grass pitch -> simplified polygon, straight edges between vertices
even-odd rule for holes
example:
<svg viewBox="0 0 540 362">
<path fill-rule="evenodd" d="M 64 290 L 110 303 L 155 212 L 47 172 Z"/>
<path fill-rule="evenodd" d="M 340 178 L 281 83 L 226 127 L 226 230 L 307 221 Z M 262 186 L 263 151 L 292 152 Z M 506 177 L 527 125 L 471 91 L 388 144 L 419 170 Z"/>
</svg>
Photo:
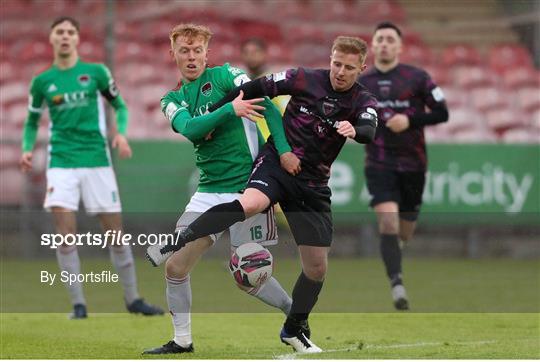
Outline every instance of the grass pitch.
<svg viewBox="0 0 540 362">
<path fill-rule="evenodd" d="M 255 299 L 245 295 L 234 287 L 222 260 L 204 260 L 192 275 L 194 313 L 191 321 L 196 353 L 169 357 L 185 359 L 375 359 L 432 358 L 443 359 L 466 358 L 521 358 L 540 359 L 539 261 L 487 260 L 476 261 L 448 259 L 405 260 L 406 281 L 412 307 L 412 312 L 399 313 L 392 310 L 388 287 L 380 260 L 350 259 L 332 259 L 330 263 L 330 271 L 314 314 L 310 318 L 313 334 L 312 340 L 326 351 L 314 356 L 297 355 L 279 341 L 278 334 L 284 318 Z M 1 280 L 2 313 L 0 317 L 1 358 L 56 359 L 140 359 L 142 350 L 166 343 L 173 336 L 170 316 L 152 317 L 133 316 L 123 312 L 121 286 L 114 284 L 85 285 L 89 314 L 88 320 L 71 321 L 66 318 L 70 307 L 63 285 L 46 286 L 39 283 L 39 270 L 58 270 L 54 262 L 2 261 Z M 165 306 L 162 268 L 149 268 L 140 260 L 137 265 L 141 292 L 148 301 Z M 275 274 L 287 291 L 291 290 L 299 269 L 297 261 L 279 259 Z M 111 269 L 106 260 L 87 260 L 83 259 L 83 271 Z"/>
</svg>

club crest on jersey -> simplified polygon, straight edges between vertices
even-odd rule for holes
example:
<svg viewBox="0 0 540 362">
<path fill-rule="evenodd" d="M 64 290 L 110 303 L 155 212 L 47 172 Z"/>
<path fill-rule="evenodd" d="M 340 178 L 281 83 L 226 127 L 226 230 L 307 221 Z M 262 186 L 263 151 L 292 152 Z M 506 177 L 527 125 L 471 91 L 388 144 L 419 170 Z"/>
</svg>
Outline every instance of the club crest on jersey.
<svg viewBox="0 0 540 362">
<path fill-rule="evenodd" d="M 336 110 L 336 104 L 332 102 L 324 101 L 323 100 L 322 109 L 323 113 L 325 116 L 329 116 L 335 112 Z"/>
<path fill-rule="evenodd" d="M 201 88 L 201 93 L 205 96 L 210 96 L 210 95 L 212 92 L 212 84 L 210 82 L 206 82 Z"/>
<path fill-rule="evenodd" d="M 390 86 L 380 86 L 379 91 L 381 97 L 388 98 L 390 95 Z"/>
<path fill-rule="evenodd" d="M 58 105 L 64 103 L 64 95 L 62 94 L 58 95 L 56 95 L 52 97 L 52 100 L 53 104 Z"/>
<path fill-rule="evenodd" d="M 89 85 L 90 81 L 90 76 L 86 74 L 83 74 L 78 77 L 79 84 L 80 83 L 82 86 L 87 87 Z"/>
</svg>

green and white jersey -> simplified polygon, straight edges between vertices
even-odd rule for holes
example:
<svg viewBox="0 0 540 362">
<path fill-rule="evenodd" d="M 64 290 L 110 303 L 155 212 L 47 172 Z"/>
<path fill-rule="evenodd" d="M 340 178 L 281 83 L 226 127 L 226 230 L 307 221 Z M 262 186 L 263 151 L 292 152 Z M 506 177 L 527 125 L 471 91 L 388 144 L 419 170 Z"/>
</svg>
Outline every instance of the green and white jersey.
<svg viewBox="0 0 540 362">
<path fill-rule="evenodd" d="M 204 122 L 205 116 L 201 120 L 194 118 L 207 114 L 208 108 L 237 86 L 249 80 L 242 70 L 232 67 L 228 63 L 224 65 L 205 69 L 199 78 L 191 82 L 182 84 L 177 88 L 167 93 L 161 100 L 161 108 L 165 115 L 171 123 L 174 130 L 186 136 L 194 145 L 196 157 L 196 164 L 200 173 L 198 192 L 233 193 L 243 190 L 250 174 L 253 161 L 264 141 L 256 125 L 251 121 L 242 119 L 236 116 L 230 103 L 208 116 L 212 116 L 215 122 Z"/>
<path fill-rule="evenodd" d="M 86 63 L 79 60 L 71 69 L 60 69 L 54 65 L 45 71 L 33 78 L 30 89 L 29 102 L 29 113 L 25 126 L 23 137 L 23 152 L 31 151 L 34 145 L 40 114 L 48 106 L 50 118 L 49 162 L 48 167 L 73 168 L 110 166 L 110 159 L 106 136 L 106 125 L 104 104 L 100 94 L 107 98 L 116 110 L 119 133 L 125 134 L 127 126 L 127 110 L 123 101 L 119 94 L 109 70 L 104 64 Z"/>
</svg>

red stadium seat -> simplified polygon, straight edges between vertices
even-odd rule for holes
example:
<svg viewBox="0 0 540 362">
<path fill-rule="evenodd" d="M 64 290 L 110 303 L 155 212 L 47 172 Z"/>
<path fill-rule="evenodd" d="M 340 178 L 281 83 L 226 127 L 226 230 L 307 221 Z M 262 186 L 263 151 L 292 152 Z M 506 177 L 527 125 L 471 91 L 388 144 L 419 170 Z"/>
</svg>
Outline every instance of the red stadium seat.
<svg viewBox="0 0 540 362">
<path fill-rule="evenodd" d="M 325 22 L 335 22 L 338 20 L 339 22 L 350 21 L 362 21 L 362 13 L 360 8 L 356 6 L 355 2 L 344 0 L 332 0 L 334 1 L 322 2 L 315 2 L 317 12 L 321 16 L 321 20 Z"/>
<path fill-rule="evenodd" d="M 471 130 L 481 128 L 486 128 L 486 123 L 485 118 L 478 112 L 474 110 L 467 107 L 460 107 L 451 110 L 448 122 L 447 122 L 439 126 L 449 131 L 447 132 L 453 133 L 464 130 Z"/>
<path fill-rule="evenodd" d="M 439 66 L 432 64 L 433 65 L 428 65 L 423 67 L 426 72 L 430 75 L 432 79 L 437 85 L 442 86 L 443 86 L 443 91 L 445 91 L 447 87 L 445 86 L 449 85 L 451 79 L 450 78 L 449 73 L 445 67 Z"/>
<path fill-rule="evenodd" d="M 51 45 L 44 41 L 29 41 L 22 46 L 22 48 L 18 54 L 18 60 L 22 63 L 34 62 L 40 60 L 51 60 L 53 56 L 52 49 Z"/>
<path fill-rule="evenodd" d="M 529 127 L 520 127 L 516 128 L 510 129 L 503 133 L 502 138 L 503 143 L 536 143 L 536 144 L 540 143 L 540 131 L 532 129 Z"/>
<path fill-rule="evenodd" d="M 526 67 L 518 67 L 509 69 L 503 74 L 502 78 L 504 83 L 506 87 L 513 89 L 524 87 L 540 87 L 540 72 L 530 68 Z"/>
<path fill-rule="evenodd" d="M 82 41 L 79 47 L 79 54 L 82 60 L 89 62 L 96 62 L 103 63 L 105 60 L 105 53 L 103 44 L 95 43 L 91 41 Z"/>
<path fill-rule="evenodd" d="M 4 169 L 5 168 L 13 167 L 17 168 L 21 154 L 21 146 L 16 143 L 13 144 L 0 144 L 0 168 Z"/>
<path fill-rule="evenodd" d="M 17 167 L 11 167 L 9 168 L 2 168 L 0 172 L 0 178 L 3 182 L 0 182 L 0 205 L 19 205 L 21 202 L 22 195 L 25 182 L 23 173 L 19 171 Z"/>
<path fill-rule="evenodd" d="M 538 130 L 540 130 L 540 109 L 538 109 L 536 110 L 530 114 L 530 118 L 531 120 L 530 122 L 533 127 Z"/>
<path fill-rule="evenodd" d="M 325 39 L 325 35 L 321 28 L 307 23 L 301 23 L 297 24 L 292 24 L 289 26 L 284 27 L 284 32 L 287 36 L 287 41 L 288 45 L 298 45 L 304 42 L 320 43 L 324 43 Z"/>
<path fill-rule="evenodd" d="M 10 123 L 15 127 L 22 128 L 25 119 L 28 113 L 28 102 L 24 99 L 12 104 L 6 108 L 5 119 L 3 116 L 3 122 Z"/>
<path fill-rule="evenodd" d="M 499 140 L 496 134 L 490 130 L 486 128 L 478 128 L 478 129 L 458 131 L 452 135 L 452 142 L 463 143 L 495 143 Z"/>
<path fill-rule="evenodd" d="M 468 65 L 475 65 L 480 64 L 481 58 L 476 48 L 469 45 L 461 44 L 458 44 L 449 46 L 443 50 L 442 57 L 442 62 L 445 66 Z"/>
<path fill-rule="evenodd" d="M 517 94 L 516 98 L 519 106 L 524 110 L 529 112 L 534 110 L 540 108 L 540 90 L 536 87 L 528 87 L 517 90 Z"/>
<path fill-rule="evenodd" d="M 519 67 L 533 68 L 533 65 L 530 53 L 527 49 L 518 44 L 500 44 L 492 47 L 489 51 L 489 64 L 492 70 L 502 74 L 511 69 Z"/>
<path fill-rule="evenodd" d="M 405 13 L 401 7 L 398 2 L 389 0 L 379 0 L 367 3 L 364 10 L 362 7 L 362 19 L 368 19 L 372 22 L 386 21 L 390 21 L 398 23 L 401 23 L 405 21 Z"/>
<path fill-rule="evenodd" d="M 461 66 L 456 68 L 453 72 L 454 83 L 458 86 L 466 89 L 470 89 L 474 88 L 479 87 L 491 86 L 497 83 L 497 76 L 484 67 L 478 66 Z"/>
<path fill-rule="evenodd" d="M 13 62 L 7 61 L 4 61 L 0 62 L 0 85 L 10 81 L 12 81 L 20 77 L 19 70 L 19 69 Z"/>
<path fill-rule="evenodd" d="M 472 105 L 476 108 L 475 109 L 482 112 L 491 110 L 504 108 L 509 106 L 510 101 L 508 95 L 509 95 L 508 91 L 504 91 L 500 89 L 493 87 L 484 87 L 480 88 L 472 89 L 471 94 Z"/>
<path fill-rule="evenodd" d="M 154 55 L 152 46 L 140 41 L 131 41 L 127 42 L 119 42 L 117 45 L 115 55 L 115 63 L 122 64 L 127 62 L 148 61 L 153 59 Z"/>
<path fill-rule="evenodd" d="M 467 91 L 461 88 L 448 86 L 443 88 L 443 92 L 446 100 L 446 102 L 449 108 L 462 107 L 467 106 L 469 102 L 469 96 Z"/>
<path fill-rule="evenodd" d="M 269 63 L 273 64 L 278 63 L 287 63 L 291 62 L 292 56 L 290 52 L 288 47 L 283 46 L 280 42 L 274 42 L 267 45 L 267 51 Z"/>
<path fill-rule="evenodd" d="M 240 60 L 240 54 L 239 45 L 228 43 L 219 43 L 215 42 L 211 47 L 208 57 L 208 61 L 210 65 L 221 65 L 225 63 L 229 63 L 238 64 Z"/>
<path fill-rule="evenodd" d="M 7 104 L 19 102 L 23 102 L 27 101 L 28 96 L 29 84 L 24 81 L 16 80 L 18 81 L 14 81 L 0 85 L 0 91 L 1 99 L 2 103 Z"/>
<path fill-rule="evenodd" d="M 431 51 L 428 47 L 418 44 L 410 44 L 406 43 L 403 48 L 403 51 L 400 57 L 400 61 L 413 65 L 423 67 L 432 63 L 433 59 L 433 55 Z"/>
<path fill-rule="evenodd" d="M 486 115 L 488 125 L 491 129 L 499 134 L 501 134 L 507 130 L 512 128 L 526 126 L 528 122 L 523 113 L 516 109 L 511 109 L 507 108 L 505 109 L 500 109 L 487 112 Z"/>
</svg>

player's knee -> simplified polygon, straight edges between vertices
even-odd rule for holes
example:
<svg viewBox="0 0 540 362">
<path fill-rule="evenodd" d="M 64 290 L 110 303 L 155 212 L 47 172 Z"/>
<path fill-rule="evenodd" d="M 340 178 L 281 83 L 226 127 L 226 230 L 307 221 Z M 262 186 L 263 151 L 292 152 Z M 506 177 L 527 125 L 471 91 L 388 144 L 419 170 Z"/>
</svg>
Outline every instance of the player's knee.
<svg viewBox="0 0 540 362">
<path fill-rule="evenodd" d="M 187 277 L 190 271 L 187 267 L 187 266 L 179 264 L 174 262 L 173 259 L 168 259 L 165 266 L 165 270 L 166 276 L 171 278 L 180 279 Z"/>
<path fill-rule="evenodd" d="M 324 280 L 326 274 L 327 268 L 327 267 L 326 263 L 322 262 L 320 263 L 315 263 L 308 266 L 304 266 L 303 273 L 310 279 L 316 281 L 320 281 Z"/>
<path fill-rule="evenodd" d="M 265 209 L 267 207 L 259 200 L 246 200 L 241 202 L 242 206 L 242 207 L 247 218 L 259 213 Z"/>
<path fill-rule="evenodd" d="M 383 234 L 397 234 L 398 232 L 399 226 L 398 222 L 394 216 L 395 215 L 383 215 L 379 220 L 379 232 Z"/>
</svg>

